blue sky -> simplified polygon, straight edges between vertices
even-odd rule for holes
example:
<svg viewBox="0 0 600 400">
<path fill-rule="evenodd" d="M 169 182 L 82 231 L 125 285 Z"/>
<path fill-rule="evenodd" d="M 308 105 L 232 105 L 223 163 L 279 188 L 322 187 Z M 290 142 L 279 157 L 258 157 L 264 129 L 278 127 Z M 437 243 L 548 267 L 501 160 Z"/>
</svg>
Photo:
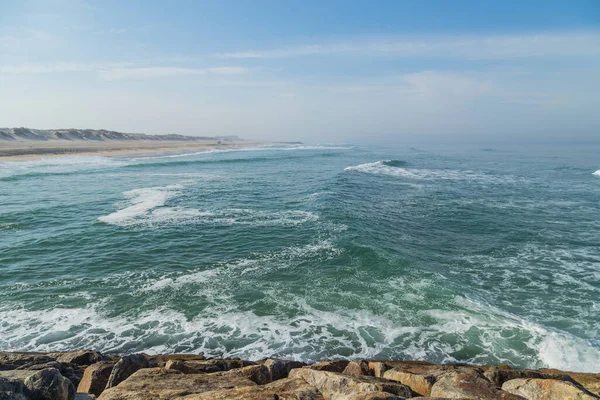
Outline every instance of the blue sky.
<svg viewBox="0 0 600 400">
<path fill-rule="evenodd" d="M 15 1 L 0 0 L 0 126 L 24 126 L 40 128 L 78 127 L 101 128 L 130 132 L 238 135 L 248 138 L 339 142 L 371 140 L 474 142 L 521 140 L 554 141 L 600 139 L 600 3 L 593 1 L 146 1 Z"/>
</svg>

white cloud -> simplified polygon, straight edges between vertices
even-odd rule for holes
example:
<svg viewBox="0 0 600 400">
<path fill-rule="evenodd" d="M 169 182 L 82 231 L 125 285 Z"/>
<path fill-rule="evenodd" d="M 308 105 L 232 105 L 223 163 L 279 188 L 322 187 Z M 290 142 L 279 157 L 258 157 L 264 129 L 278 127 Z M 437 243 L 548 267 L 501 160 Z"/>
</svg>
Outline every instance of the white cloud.
<svg viewBox="0 0 600 400">
<path fill-rule="evenodd" d="M 282 58 L 323 55 L 337 56 L 380 56 L 426 58 L 493 59 L 503 59 L 533 57 L 592 56 L 600 55 L 600 32 L 569 32 L 551 34 L 547 33 L 515 35 L 469 36 L 440 36 L 393 38 L 377 38 L 356 40 L 344 42 L 315 44 L 274 49 L 235 52 L 215 54 L 216 57 L 228 59 L 259 59 Z"/>
</svg>

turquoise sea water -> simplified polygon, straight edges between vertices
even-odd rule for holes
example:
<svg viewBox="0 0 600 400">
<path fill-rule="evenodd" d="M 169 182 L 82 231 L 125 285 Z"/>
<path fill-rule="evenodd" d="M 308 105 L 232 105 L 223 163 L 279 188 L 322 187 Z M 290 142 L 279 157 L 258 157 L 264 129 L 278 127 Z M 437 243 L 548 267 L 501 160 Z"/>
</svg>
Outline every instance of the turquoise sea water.
<svg viewBox="0 0 600 400">
<path fill-rule="evenodd" d="M 197 352 L 255 359 L 272 356 L 309 360 L 344 357 L 421 359 L 436 362 L 505 363 L 522 367 L 551 367 L 583 371 L 600 371 L 600 171 L 600 147 L 435 148 L 331 146 L 285 146 L 184 155 L 121 157 L 68 157 L 33 161 L 0 163 L 0 350 L 51 350 L 93 348 L 108 352 Z"/>
</svg>

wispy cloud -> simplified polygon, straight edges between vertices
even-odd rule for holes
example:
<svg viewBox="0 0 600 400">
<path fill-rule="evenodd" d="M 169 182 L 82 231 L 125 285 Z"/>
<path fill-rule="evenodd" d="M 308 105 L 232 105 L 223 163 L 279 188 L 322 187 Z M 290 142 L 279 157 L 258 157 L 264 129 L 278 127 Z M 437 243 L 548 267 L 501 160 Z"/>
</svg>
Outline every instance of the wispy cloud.
<svg viewBox="0 0 600 400">
<path fill-rule="evenodd" d="M 267 59 L 325 55 L 336 56 L 377 56 L 472 59 L 507 59 L 511 58 L 600 55 L 600 32 L 549 33 L 514 35 L 473 36 L 440 36 L 393 38 L 376 38 L 330 43 L 325 43 L 286 47 L 264 50 L 255 50 L 215 54 L 217 58 L 234 59 Z"/>
<path fill-rule="evenodd" d="M 100 71 L 100 76 L 105 79 L 109 80 L 128 79 L 132 78 L 136 79 L 151 78 L 192 75 L 238 75 L 247 73 L 248 69 L 240 67 L 230 66 L 222 66 L 224 67 L 201 68 L 164 67 L 127 68 L 117 68 L 108 70 Z"/>
<path fill-rule="evenodd" d="M 223 66 L 207 68 L 160 67 L 133 67 L 134 63 L 128 62 L 123 62 L 119 63 L 109 63 L 91 64 L 69 63 L 41 64 L 28 64 L 9 66 L 0 66 L 0 74 L 42 74 L 57 73 L 80 72 L 89 72 L 96 73 L 102 78 L 108 80 L 154 78 L 189 75 L 240 75 L 248 72 L 247 68 L 232 66 Z"/>
</svg>

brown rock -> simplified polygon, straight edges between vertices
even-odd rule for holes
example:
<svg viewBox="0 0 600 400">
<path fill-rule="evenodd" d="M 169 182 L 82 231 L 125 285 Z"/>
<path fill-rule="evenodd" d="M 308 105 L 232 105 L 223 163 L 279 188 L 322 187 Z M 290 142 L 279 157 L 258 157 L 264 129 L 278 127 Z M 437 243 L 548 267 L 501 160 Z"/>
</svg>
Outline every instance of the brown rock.
<svg viewBox="0 0 600 400">
<path fill-rule="evenodd" d="M 132 355 L 124 356 L 115 364 L 109 377 L 106 388 L 111 388 L 117 385 L 121 382 L 125 380 L 134 373 L 140 369 L 149 367 L 149 363 L 146 357 L 140 354 L 134 354 Z"/>
<path fill-rule="evenodd" d="M 363 375 L 370 376 L 369 364 L 366 360 L 358 360 L 356 361 L 351 361 L 344 370 L 343 373 L 348 375 L 355 376 L 365 376 Z"/>
<path fill-rule="evenodd" d="M 589 391 L 596 395 L 600 396 L 600 374 L 596 373 L 588 373 L 568 372 L 564 372 L 559 370 L 551 369 L 541 369 L 540 372 L 557 375 L 565 374 L 570 376 L 575 381 Z"/>
<path fill-rule="evenodd" d="M 264 365 L 268 368 L 271 375 L 271 380 L 273 381 L 285 378 L 287 378 L 291 370 L 296 368 L 300 368 L 307 365 L 307 364 L 301 362 L 295 361 L 276 359 L 269 359 L 265 361 Z"/>
<path fill-rule="evenodd" d="M 44 364 L 50 362 L 56 361 L 56 357 L 51 357 L 47 355 L 42 353 L 28 352 L 0 352 L 0 370 L 12 370 L 24 365 Z"/>
<path fill-rule="evenodd" d="M 595 400 L 600 398 L 581 387 L 571 382 L 551 379 L 541 379 L 533 378 L 531 379 L 516 379 L 505 382 L 502 387 L 504 391 L 519 395 L 528 400 Z"/>
<path fill-rule="evenodd" d="M 386 362 L 371 361 L 368 363 L 369 375 L 371 375 L 377 377 L 382 377 L 386 370 L 392 368 L 385 363 Z"/>
<path fill-rule="evenodd" d="M 89 365 L 103 360 L 102 354 L 96 351 L 90 350 L 81 350 L 79 351 L 68 352 L 58 353 L 50 353 L 47 355 L 51 356 L 56 357 L 56 361 L 64 363 L 80 365 Z"/>
<path fill-rule="evenodd" d="M 106 390 L 100 395 L 99 400 L 145 400 L 156 399 L 167 400 L 189 395 L 248 386 L 256 386 L 256 384 L 248 379 L 236 375 L 204 374 L 184 374 L 179 371 L 160 368 L 147 368 L 139 370 L 117 386 Z"/>
<path fill-rule="evenodd" d="M 89 366 L 89 367 L 85 369 L 84 374 L 77 388 L 77 392 L 84 393 L 90 393 L 99 396 L 105 388 L 107 384 L 115 363 L 109 362 L 99 362 Z"/>
<path fill-rule="evenodd" d="M 436 375 L 430 374 L 421 374 L 413 373 L 396 368 L 388 370 L 383 374 L 383 378 L 399 382 L 411 388 L 412 391 L 421 396 L 430 396 L 432 387 L 436 381 Z"/>
<path fill-rule="evenodd" d="M 177 361 L 195 361 L 204 360 L 207 358 L 202 354 L 161 354 L 157 355 L 146 355 L 147 360 L 148 359 L 150 367 L 164 367 L 169 360 Z"/>
<path fill-rule="evenodd" d="M 301 378 L 285 378 L 263 386 L 247 387 L 241 387 L 232 389 L 213 391 L 195 395 L 190 395 L 183 398 L 186 400 L 271 400 L 275 399 L 284 400 L 324 400 L 323 396 L 313 387 Z"/>
<path fill-rule="evenodd" d="M 213 359 L 209 360 L 192 360 L 188 361 L 176 360 L 168 360 L 164 368 L 171 370 L 177 370 L 186 374 L 192 374 L 209 373 L 226 371 L 237 368 L 242 368 L 254 364 L 253 362 L 236 359 Z"/>
<path fill-rule="evenodd" d="M 258 385 L 263 385 L 267 384 L 271 382 L 271 373 L 268 368 L 264 365 L 252 365 L 246 367 L 234 369 L 226 372 L 218 372 L 217 374 L 225 376 L 228 375 L 237 375 L 248 379 L 252 381 Z"/>
<path fill-rule="evenodd" d="M 75 395 L 75 389 L 72 383 L 66 378 L 64 378 L 58 370 L 53 368 L 50 368 L 38 371 L 28 377 L 24 381 L 24 385 L 27 389 L 27 397 L 33 400 L 73 400 Z"/>
<path fill-rule="evenodd" d="M 563 373 L 561 374 L 554 374 L 544 373 L 537 370 L 515 369 L 503 369 L 495 367 L 490 367 L 483 375 L 492 383 L 500 387 L 507 381 L 515 379 L 526 379 L 530 378 L 543 379 L 551 379 L 569 381 L 575 384 L 575 381 L 568 375 Z"/>
<path fill-rule="evenodd" d="M 349 361 L 345 360 L 332 360 L 330 361 L 323 361 L 310 365 L 304 368 L 309 368 L 314 370 L 334 372 L 342 373 L 349 363 Z"/>
<path fill-rule="evenodd" d="M 486 379 L 480 371 L 468 368 L 445 372 L 440 375 L 431 389 L 430 396 L 437 397 L 475 399 L 491 399 L 516 400 L 522 398 L 501 390 Z"/>
<path fill-rule="evenodd" d="M 405 397 L 400 397 L 390 393 L 382 392 L 372 392 L 368 393 L 357 393 L 349 396 L 344 399 L 348 400 L 405 400 Z"/>
<path fill-rule="evenodd" d="M 320 371 L 308 368 L 299 368 L 290 371 L 290 378 L 302 378 L 308 383 L 313 386 L 321 393 L 325 399 L 336 400 L 346 399 L 350 396 L 358 393 L 373 392 L 385 392 L 397 395 L 403 397 L 409 397 L 412 395 L 410 388 L 397 382 L 389 381 L 384 379 L 367 376 L 356 377 L 333 372 L 324 371 Z"/>
</svg>

